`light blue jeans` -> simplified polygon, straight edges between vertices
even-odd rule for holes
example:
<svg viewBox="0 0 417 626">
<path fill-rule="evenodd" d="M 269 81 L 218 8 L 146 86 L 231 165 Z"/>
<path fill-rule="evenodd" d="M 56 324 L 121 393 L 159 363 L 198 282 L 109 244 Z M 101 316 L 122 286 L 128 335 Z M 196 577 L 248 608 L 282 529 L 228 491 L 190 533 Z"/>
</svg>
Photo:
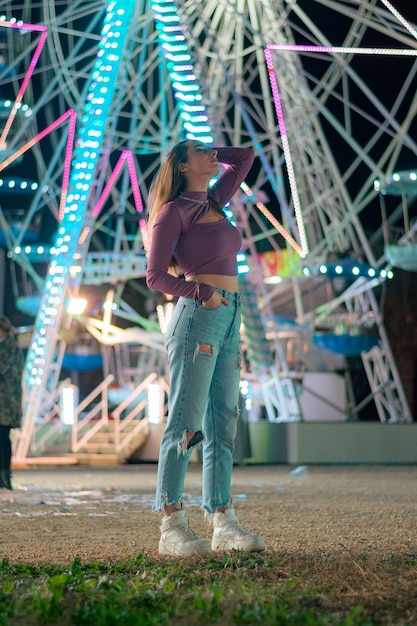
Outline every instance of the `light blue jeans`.
<svg viewBox="0 0 417 626">
<path fill-rule="evenodd" d="M 166 347 L 169 361 L 170 387 L 167 424 L 162 438 L 159 456 L 156 499 L 153 509 L 159 511 L 166 505 L 181 502 L 186 471 L 193 447 L 202 441 L 203 480 L 202 485 L 202 507 L 207 514 L 212 514 L 218 508 L 228 504 L 231 497 L 231 483 L 233 464 L 233 447 L 237 429 L 240 371 L 240 338 L 241 298 L 240 294 L 217 289 L 230 302 L 230 306 L 222 304 L 216 308 L 205 308 L 200 301 L 181 297 L 178 301 L 166 332 Z M 195 437 L 188 443 L 187 434 L 195 430 Z"/>
</svg>

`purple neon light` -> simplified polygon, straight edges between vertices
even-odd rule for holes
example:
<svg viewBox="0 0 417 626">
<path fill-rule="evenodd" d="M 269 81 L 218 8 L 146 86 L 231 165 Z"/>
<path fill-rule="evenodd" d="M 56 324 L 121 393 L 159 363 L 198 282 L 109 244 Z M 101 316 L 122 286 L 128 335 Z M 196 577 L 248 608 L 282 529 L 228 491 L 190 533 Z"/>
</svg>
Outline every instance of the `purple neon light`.
<svg viewBox="0 0 417 626">
<path fill-rule="evenodd" d="M 47 27 L 44 25 L 33 24 L 15 20 L 16 21 L 1 21 L 0 26 L 10 28 L 21 30 L 28 30 L 42 32 L 47 30 Z"/>
<path fill-rule="evenodd" d="M 100 213 L 119 174 L 126 160 L 132 187 L 132 191 L 137 212 L 143 212 L 143 206 L 139 189 L 138 179 L 136 174 L 134 161 L 132 152 L 129 150 L 124 150 L 120 156 L 109 178 L 107 183 L 100 196 L 92 212 L 93 217 L 97 218 Z"/>
<path fill-rule="evenodd" d="M 70 176 L 71 162 L 74 143 L 76 124 L 76 113 L 71 110 L 70 121 L 67 141 L 64 162 L 63 172 L 62 187 L 59 210 L 58 219 L 59 223 L 63 219 L 65 211 L 69 182 Z"/>
<path fill-rule="evenodd" d="M 128 168 L 132 187 L 132 192 L 134 197 L 135 205 L 137 212 L 143 213 L 143 205 L 139 188 L 138 178 L 137 177 L 134 159 L 131 151 L 127 151 L 127 156 L 126 154 Z"/>
<path fill-rule="evenodd" d="M 110 191 L 114 184 L 119 174 L 126 159 L 126 152 L 128 151 L 123 151 L 116 164 L 109 178 L 107 183 L 104 188 L 92 212 L 92 217 L 97 218 L 101 211 L 109 195 Z"/>
<path fill-rule="evenodd" d="M 302 217 L 301 205 L 299 197 L 288 138 L 283 109 L 281 101 L 280 94 L 273 64 L 271 51 L 268 45 L 265 51 L 265 56 L 275 107 L 282 143 L 290 187 L 293 200 L 295 216 L 299 233 L 302 255 L 305 256 L 308 252 L 308 245 Z"/>
<path fill-rule="evenodd" d="M 7 159 L 0 164 L 0 171 L 4 170 L 8 166 L 28 150 L 36 143 L 42 139 L 56 128 L 62 124 L 67 118 L 74 115 L 73 109 L 70 109 L 62 115 L 20 148 L 15 152 Z"/>
<path fill-rule="evenodd" d="M 330 46 L 324 46 L 293 44 L 268 44 L 264 51 L 278 123 L 288 175 L 289 181 L 300 238 L 301 245 L 304 253 L 308 252 L 307 242 L 302 217 L 302 212 L 296 182 L 295 174 L 287 132 L 282 104 L 277 80 L 272 58 L 272 51 L 289 51 L 303 53 L 354 54 L 392 56 L 417 56 L 417 50 L 412 49 L 362 48 Z M 399 19 L 400 15 L 393 14 Z M 389 9 L 388 3 L 384 2 Z"/>
<path fill-rule="evenodd" d="M 93 210 L 92 214 L 94 218 L 98 217 L 107 199 L 112 188 L 116 181 L 125 162 L 127 163 L 128 170 L 130 179 L 135 206 L 137 212 L 143 214 L 144 211 L 135 165 L 133 154 L 130 150 L 124 150 L 120 156 Z M 146 218 L 142 217 L 139 221 L 139 226 L 145 251 L 147 255 L 149 251 L 149 245 Z M 88 233 L 89 229 L 85 228 L 82 232 L 79 239 L 79 244 L 84 241 Z"/>
<path fill-rule="evenodd" d="M 141 196 L 139 186 L 133 155 L 131 151 L 127 151 L 126 158 L 132 187 L 132 191 L 137 212 L 144 214 L 144 210 Z M 139 228 L 141 233 L 143 245 L 147 257 L 149 253 L 149 242 L 147 224 L 146 220 L 143 216 L 139 221 Z"/>
<path fill-rule="evenodd" d="M 26 24 L 19 22 L 1 22 L 0 26 L 12 28 L 17 28 L 20 30 L 32 30 L 41 32 L 41 35 L 23 81 L 21 85 L 10 113 L 0 137 L 0 151 L 4 144 L 22 100 L 39 58 L 47 37 L 47 31 L 46 26 L 38 25 Z"/>
</svg>

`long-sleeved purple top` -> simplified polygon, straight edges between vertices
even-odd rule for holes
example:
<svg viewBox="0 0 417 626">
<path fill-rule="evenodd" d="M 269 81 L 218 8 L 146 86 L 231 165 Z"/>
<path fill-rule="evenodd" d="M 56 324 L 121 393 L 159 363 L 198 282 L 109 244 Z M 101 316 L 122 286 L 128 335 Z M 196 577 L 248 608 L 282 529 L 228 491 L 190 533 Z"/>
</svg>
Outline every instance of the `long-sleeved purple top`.
<svg viewBox="0 0 417 626">
<path fill-rule="evenodd" d="M 240 231 L 226 218 L 213 222 L 198 223 L 210 209 L 208 203 L 203 205 L 198 203 L 207 200 L 208 192 L 185 192 L 181 193 L 190 200 L 185 200 L 178 196 L 163 206 L 154 224 L 146 278 L 149 287 L 158 291 L 176 296 L 183 296 L 189 298 L 198 298 L 206 302 L 213 294 L 215 288 L 210 285 L 174 276 L 167 271 L 173 257 L 186 277 L 197 274 L 215 274 L 231 276 L 237 275 L 237 267 L 236 256 L 242 244 Z M 251 149 L 237 148 L 216 148 L 219 162 L 229 166 L 221 175 L 211 191 L 216 200 L 223 206 L 230 200 L 251 168 L 255 156 Z"/>
</svg>

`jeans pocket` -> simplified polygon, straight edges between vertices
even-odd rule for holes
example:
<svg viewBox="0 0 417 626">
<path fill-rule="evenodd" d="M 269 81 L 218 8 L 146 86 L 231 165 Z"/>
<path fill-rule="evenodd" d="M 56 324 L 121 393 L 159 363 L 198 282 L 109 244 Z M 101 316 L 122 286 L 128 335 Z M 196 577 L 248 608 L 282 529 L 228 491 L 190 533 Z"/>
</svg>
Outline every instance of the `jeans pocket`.
<svg viewBox="0 0 417 626">
<path fill-rule="evenodd" d="M 220 304 L 218 306 L 214 307 L 210 307 L 204 306 L 204 304 L 202 300 L 197 299 L 196 301 L 195 299 L 196 307 L 202 309 L 206 311 L 214 311 L 218 310 L 222 307 L 223 303 L 221 301 Z"/>
<path fill-rule="evenodd" d="M 185 305 L 181 304 L 177 304 L 172 315 L 171 319 L 168 324 L 166 333 L 165 338 L 165 342 L 166 342 L 175 335 L 177 328 L 185 309 Z"/>
</svg>

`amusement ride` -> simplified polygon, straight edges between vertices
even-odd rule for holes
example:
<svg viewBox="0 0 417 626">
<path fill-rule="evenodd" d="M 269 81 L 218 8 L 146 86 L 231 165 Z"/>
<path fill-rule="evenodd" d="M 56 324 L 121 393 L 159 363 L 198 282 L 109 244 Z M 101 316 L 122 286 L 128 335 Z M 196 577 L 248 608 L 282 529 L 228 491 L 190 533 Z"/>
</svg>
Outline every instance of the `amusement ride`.
<svg viewBox="0 0 417 626">
<path fill-rule="evenodd" d="M 417 29 L 389 0 L 114 0 L 0 0 L 0 227 L 7 302 L 12 300 L 20 341 L 25 350 L 23 425 L 14 440 L 14 459 L 22 461 L 48 454 L 66 436 L 71 458 L 105 450 L 125 459 L 146 439 L 150 424 L 164 420 L 168 389 L 163 337 L 173 302 L 148 290 L 144 280 L 147 262 L 147 195 L 150 181 L 161 159 L 180 138 L 193 138 L 210 145 L 253 147 L 256 155 L 254 167 L 225 212 L 242 230 L 244 243 L 237 260 L 243 300 L 243 337 L 242 402 L 250 419 L 288 423 L 311 419 L 306 394 L 328 407 L 331 419 L 358 420 L 362 409 L 371 404 L 380 423 L 410 423 L 412 415 L 384 325 L 379 296 L 397 268 L 417 271 L 415 204 L 417 197 Z M 359 368 L 367 390 L 359 395 L 352 378 Z M 385 79 L 389 71 L 393 81 L 389 90 Z"/>
</svg>

